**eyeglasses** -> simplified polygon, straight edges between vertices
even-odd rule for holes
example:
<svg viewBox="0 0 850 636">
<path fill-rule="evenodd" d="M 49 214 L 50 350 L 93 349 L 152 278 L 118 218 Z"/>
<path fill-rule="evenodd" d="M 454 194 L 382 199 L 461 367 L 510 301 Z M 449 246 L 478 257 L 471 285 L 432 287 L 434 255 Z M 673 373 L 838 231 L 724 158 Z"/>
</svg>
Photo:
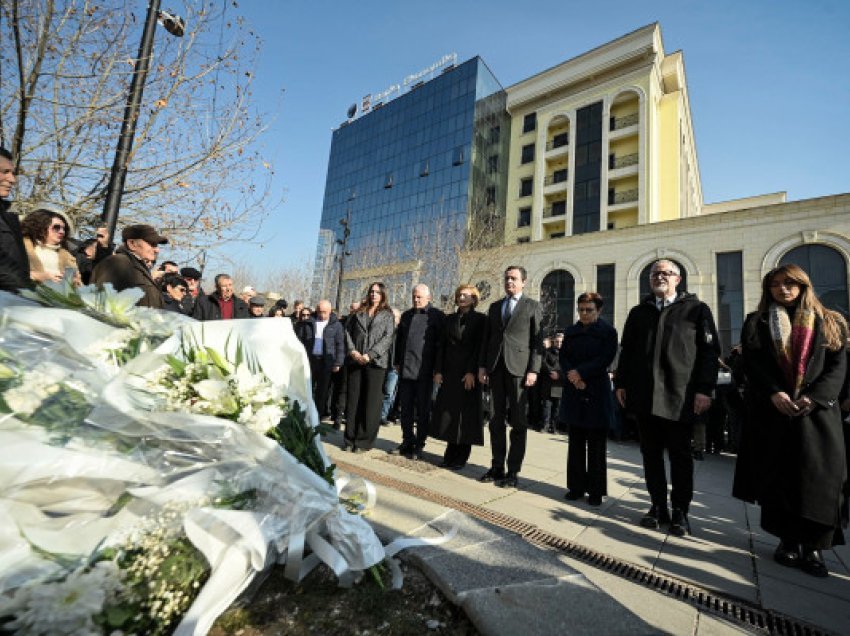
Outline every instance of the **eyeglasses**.
<svg viewBox="0 0 850 636">
<path fill-rule="evenodd" d="M 50 226 L 50 229 L 56 232 L 66 232 L 66 228 L 64 225 L 60 224 L 54 224 Z"/>
<path fill-rule="evenodd" d="M 657 270 L 659 271 L 654 271 L 650 273 L 650 278 L 661 278 L 659 277 L 668 278 L 674 276 L 678 276 L 678 274 L 671 270 Z"/>
<path fill-rule="evenodd" d="M 796 287 L 802 287 L 802 285 L 795 281 L 786 280 L 784 281 L 774 281 L 769 284 L 770 288 L 773 289 L 785 288 L 788 289 Z"/>
</svg>

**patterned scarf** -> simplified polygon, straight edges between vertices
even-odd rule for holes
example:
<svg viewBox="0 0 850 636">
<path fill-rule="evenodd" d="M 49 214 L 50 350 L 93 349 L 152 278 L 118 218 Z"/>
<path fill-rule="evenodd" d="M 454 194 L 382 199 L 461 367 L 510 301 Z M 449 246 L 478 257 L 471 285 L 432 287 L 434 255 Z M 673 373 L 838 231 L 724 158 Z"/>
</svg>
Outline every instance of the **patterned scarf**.
<svg viewBox="0 0 850 636">
<path fill-rule="evenodd" d="M 800 390 L 803 384 L 803 379 L 808 362 L 811 357 L 814 337 L 815 312 L 798 307 L 794 315 L 793 324 L 785 307 L 776 303 L 772 303 L 769 308 L 769 326 L 772 339 L 786 383 L 786 388 L 791 389 L 791 396 L 795 401 L 799 396 Z"/>
</svg>

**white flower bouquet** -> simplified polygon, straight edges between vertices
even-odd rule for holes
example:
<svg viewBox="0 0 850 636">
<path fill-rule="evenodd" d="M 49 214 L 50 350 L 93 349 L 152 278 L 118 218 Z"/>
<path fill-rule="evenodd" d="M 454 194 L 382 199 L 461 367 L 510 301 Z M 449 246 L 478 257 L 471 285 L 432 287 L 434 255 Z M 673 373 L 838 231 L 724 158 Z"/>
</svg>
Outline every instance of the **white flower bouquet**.
<svg viewBox="0 0 850 636">
<path fill-rule="evenodd" d="M 287 321 L 182 322 L 173 336 L 127 360 L 102 356 L 104 349 L 138 327 L 117 327 L 78 311 L 40 307 L 0 292 L 0 517 L 0 628 L 23 633 L 156 633 L 203 634 L 258 574 L 275 563 L 285 564 L 287 575 L 297 581 L 322 560 L 330 565 L 346 586 L 387 555 L 368 523 L 341 507 L 328 459 L 314 435 L 318 417 L 310 399 L 306 355 Z M 181 378 L 191 378 L 189 393 L 180 393 Z"/>
</svg>

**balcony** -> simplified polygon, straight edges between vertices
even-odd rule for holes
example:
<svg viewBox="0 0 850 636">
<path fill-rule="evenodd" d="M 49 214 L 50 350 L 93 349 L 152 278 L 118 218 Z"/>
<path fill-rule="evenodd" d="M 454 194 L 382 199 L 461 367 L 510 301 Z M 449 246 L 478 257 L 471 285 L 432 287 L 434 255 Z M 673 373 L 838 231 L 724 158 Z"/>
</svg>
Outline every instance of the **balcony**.
<svg viewBox="0 0 850 636">
<path fill-rule="evenodd" d="M 639 188 L 633 188 L 633 189 L 617 191 L 609 188 L 608 197 L 608 214 L 615 212 L 638 207 L 639 197 Z"/>
<path fill-rule="evenodd" d="M 638 125 L 639 121 L 639 112 L 620 117 L 610 117 L 610 130 L 611 132 Z"/>
<path fill-rule="evenodd" d="M 567 189 L 568 171 L 566 168 L 557 170 L 550 175 L 547 175 L 544 180 L 544 195 L 548 195 L 565 192 Z"/>
<path fill-rule="evenodd" d="M 558 201 L 549 206 L 544 207 L 543 212 L 544 223 L 547 219 L 556 220 L 562 220 L 566 213 L 566 201 Z"/>
<path fill-rule="evenodd" d="M 569 146 L 569 133 L 566 132 L 555 134 L 553 138 L 546 143 L 545 152 L 545 159 L 556 159 L 564 156 L 568 154 Z"/>
<path fill-rule="evenodd" d="M 638 174 L 640 157 L 639 153 L 618 156 L 614 154 L 609 155 L 609 181 L 625 177 L 634 176 Z"/>
</svg>

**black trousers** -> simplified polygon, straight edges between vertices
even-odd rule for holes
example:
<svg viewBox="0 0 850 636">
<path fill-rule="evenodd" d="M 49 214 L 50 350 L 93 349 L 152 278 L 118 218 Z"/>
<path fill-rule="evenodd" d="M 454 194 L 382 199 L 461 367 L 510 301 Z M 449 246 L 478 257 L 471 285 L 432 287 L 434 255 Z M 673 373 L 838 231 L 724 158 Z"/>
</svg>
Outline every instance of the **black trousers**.
<svg viewBox="0 0 850 636">
<path fill-rule="evenodd" d="M 433 381 L 430 377 L 422 380 L 399 379 L 398 386 L 398 396 L 400 407 L 400 415 L 403 438 L 403 445 L 413 448 L 420 448 L 424 447 L 428 434 L 431 409 L 431 397 L 433 389 Z M 414 431 L 414 410 L 416 414 L 416 426 Z"/>
<path fill-rule="evenodd" d="M 678 508 L 686 512 L 693 497 L 693 458 L 691 450 L 692 424 L 687 422 L 674 421 L 650 415 L 638 417 L 638 426 L 640 441 L 640 447 L 643 458 L 646 484 L 653 504 L 660 507 L 667 507 L 667 482 L 664 461 L 664 450 L 667 450 L 670 466 L 670 479 L 672 486 L 670 500 L 673 508 Z"/>
<path fill-rule="evenodd" d="M 344 364 L 339 371 L 331 376 L 331 415 L 334 421 L 339 423 L 346 414 L 348 364 Z"/>
<path fill-rule="evenodd" d="M 607 463 L 606 459 L 607 433 L 606 429 L 596 429 L 574 426 L 570 426 L 567 462 L 567 486 L 569 491 L 582 494 L 586 493 L 592 496 L 607 496 Z"/>
<path fill-rule="evenodd" d="M 331 380 L 333 364 L 333 358 L 330 356 L 321 356 L 309 355 L 311 371 L 313 398 L 320 417 L 326 417 L 328 414 L 328 396 Z"/>
<path fill-rule="evenodd" d="M 519 473 L 526 449 L 527 427 L 527 417 L 526 413 L 528 397 L 528 392 L 523 385 L 524 377 L 513 376 L 507 370 L 501 358 L 489 376 L 493 407 L 493 415 L 489 424 L 492 458 L 492 468 L 499 472 L 504 471 L 506 458 L 508 472 Z M 507 449 L 506 430 L 506 405 L 510 412 L 510 450 Z"/>
<path fill-rule="evenodd" d="M 349 365 L 347 381 L 347 417 L 344 435 L 346 442 L 356 448 L 371 449 L 376 439 L 380 425 L 380 414 L 383 397 L 382 388 L 387 369 L 367 365 L 363 366 L 359 365 Z"/>
<path fill-rule="evenodd" d="M 458 465 L 465 465 L 467 462 L 471 453 L 472 448 L 472 444 L 465 444 L 449 442 L 446 448 L 443 459 L 444 463 L 451 466 Z"/>
</svg>

